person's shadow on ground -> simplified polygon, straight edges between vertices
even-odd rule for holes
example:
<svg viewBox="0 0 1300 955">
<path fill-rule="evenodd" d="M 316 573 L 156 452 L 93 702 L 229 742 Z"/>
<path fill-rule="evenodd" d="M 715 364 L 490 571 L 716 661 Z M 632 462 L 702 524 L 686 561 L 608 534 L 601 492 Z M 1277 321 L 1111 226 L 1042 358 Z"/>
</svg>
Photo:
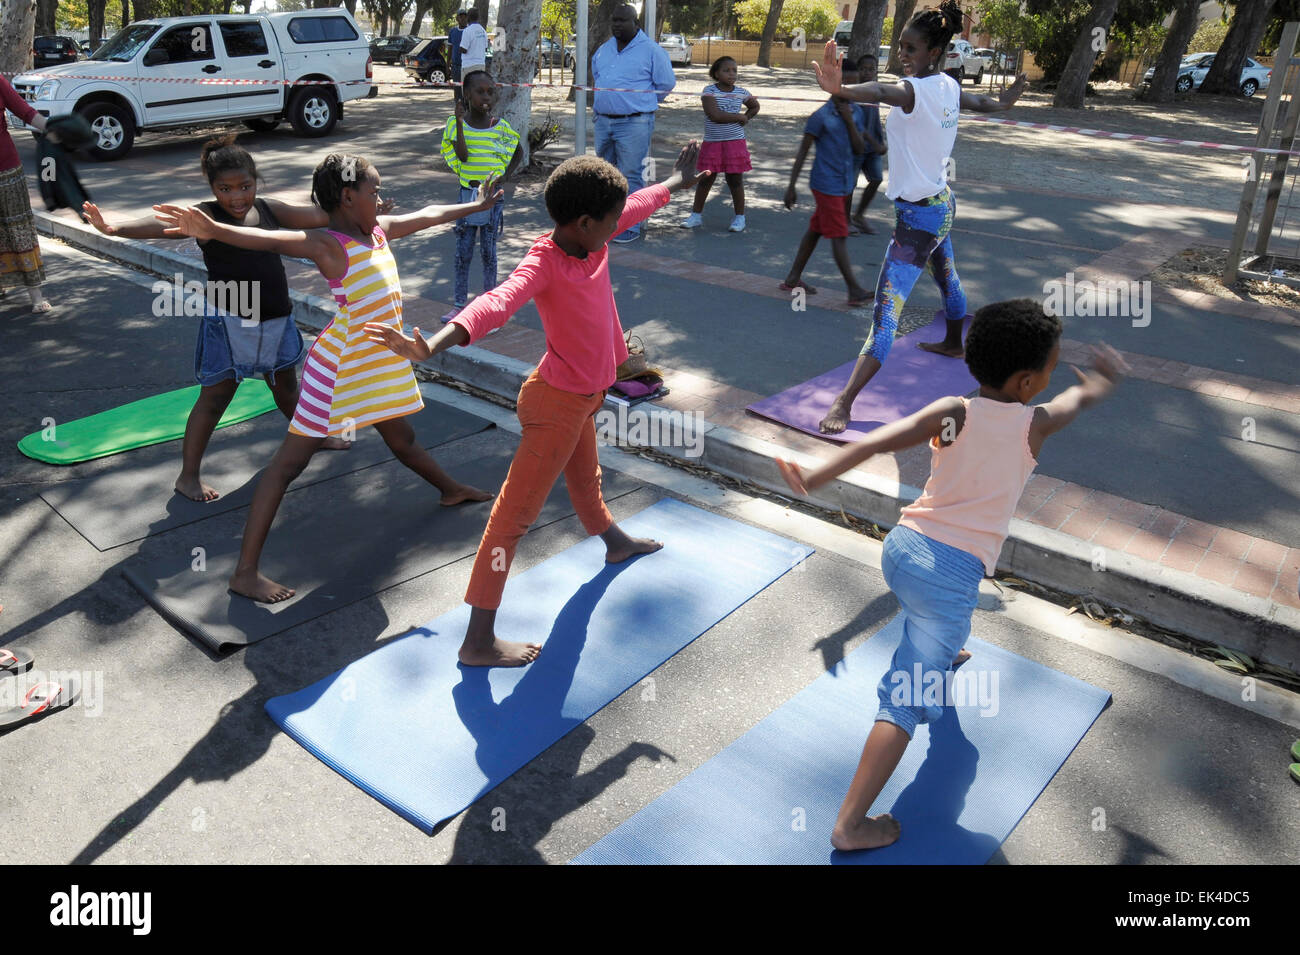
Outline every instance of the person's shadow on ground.
<svg viewBox="0 0 1300 955">
<path fill-rule="evenodd" d="M 564 716 L 564 709 L 587 638 L 592 614 L 612 581 L 636 560 L 605 566 L 567 601 L 556 618 L 541 653 L 509 695 L 498 703 L 493 700 L 487 669 L 462 667 L 463 679 L 453 690 L 454 703 L 463 723 L 477 741 L 476 760 L 485 777 L 503 780 L 492 799 L 478 797 L 466 812 L 457 833 L 451 862 L 545 863 L 536 847 L 558 820 L 593 799 L 624 775 L 633 762 L 642 757 L 656 760 L 673 757 L 650 743 L 634 742 L 585 773 L 577 772 L 583 755 L 597 733 L 580 718 Z M 537 778 L 505 780 L 535 758 L 534 771 L 546 781 L 539 799 Z M 552 746 L 557 730 L 555 716 L 566 736 Z"/>
</svg>

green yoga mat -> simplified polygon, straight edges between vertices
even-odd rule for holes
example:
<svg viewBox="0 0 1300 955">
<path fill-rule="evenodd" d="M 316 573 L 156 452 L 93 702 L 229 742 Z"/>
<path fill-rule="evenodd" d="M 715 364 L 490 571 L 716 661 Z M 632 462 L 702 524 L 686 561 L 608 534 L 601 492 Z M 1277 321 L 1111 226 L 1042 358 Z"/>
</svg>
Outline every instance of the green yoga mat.
<svg viewBox="0 0 1300 955">
<path fill-rule="evenodd" d="M 18 449 L 28 457 L 51 464 L 69 465 L 183 437 L 188 416 L 200 392 L 200 385 L 195 385 L 140 400 L 69 422 L 55 422 L 52 431 L 45 429 L 27 435 L 18 442 Z M 271 391 L 261 379 L 247 379 L 241 383 L 217 428 L 238 423 L 277 409 Z"/>
</svg>

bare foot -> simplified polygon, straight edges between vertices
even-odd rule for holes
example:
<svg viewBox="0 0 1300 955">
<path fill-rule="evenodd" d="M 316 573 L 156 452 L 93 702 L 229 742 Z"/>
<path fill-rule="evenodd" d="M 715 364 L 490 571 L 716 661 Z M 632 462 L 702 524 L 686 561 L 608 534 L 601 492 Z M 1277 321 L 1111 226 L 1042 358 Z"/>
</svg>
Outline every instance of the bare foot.
<svg viewBox="0 0 1300 955">
<path fill-rule="evenodd" d="M 851 307 L 858 307 L 874 300 L 874 293 L 859 286 L 849 289 L 847 304 Z"/>
<path fill-rule="evenodd" d="M 507 667 L 517 667 L 526 665 L 534 661 L 542 649 L 540 644 L 532 643 L 523 643 L 502 640 L 493 636 L 491 643 L 485 646 L 477 644 L 471 645 L 468 637 L 458 652 L 458 657 L 461 663 L 467 666 Z"/>
<path fill-rule="evenodd" d="M 459 485 L 456 489 L 444 492 L 440 499 L 441 506 L 448 507 L 467 502 L 481 502 L 491 500 L 495 494 L 467 485 Z"/>
<path fill-rule="evenodd" d="M 295 591 L 277 583 L 257 572 L 253 571 L 248 573 L 236 573 L 229 579 L 228 586 L 231 591 L 259 602 L 273 603 L 282 601 L 294 596 Z"/>
<path fill-rule="evenodd" d="M 627 543 L 616 547 L 607 547 L 607 552 L 605 560 L 606 564 L 616 564 L 627 560 L 636 555 L 655 552 L 663 548 L 663 543 L 650 539 L 628 538 Z"/>
<path fill-rule="evenodd" d="M 321 450 L 349 450 L 353 443 L 337 436 L 326 437 L 321 446 Z"/>
<path fill-rule="evenodd" d="M 963 664 L 971 658 L 971 654 L 968 650 L 962 649 L 954 659 L 951 664 L 955 668 Z"/>
<path fill-rule="evenodd" d="M 855 216 L 849 221 L 863 233 L 868 234 L 876 234 L 876 230 L 863 216 Z"/>
<path fill-rule="evenodd" d="M 901 826 L 892 815 L 886 813 L 876 817 L 866 817 L 845 827 L 837 825 L 831 836 L 831 842 L 834 848 L 843 851 L 850 851 L 883 847 L 896 842 L 901 833 Z"/>
<path fill-rule="evenodd" d="M 182 477 L 177 479 L 174 488 L 176 492 L 196 502 L 209 502 L 215 500 L 220 496 L 217 491 L 196 478 L 186 478 Z"/>
<path fill-rule="evenodd" d="M 917 347 L 923 350 L 949 357 L 958 358 L 964 357 L 964 348 L 960 342 L 955 345 L 946 341 L 936 342 L 938 343 L 922 342 L 918 342 Z"/>
<path fill-rule="evenodd" d="M 819 429 L 822 433 L 831 434 L 837 434 L 842 432 L 846 429 L 850 416 L 848 409 L 845 409 L 840 401 L 836 400 L 832 405 L 827 414 L 819 423 Z"/>
</svg>

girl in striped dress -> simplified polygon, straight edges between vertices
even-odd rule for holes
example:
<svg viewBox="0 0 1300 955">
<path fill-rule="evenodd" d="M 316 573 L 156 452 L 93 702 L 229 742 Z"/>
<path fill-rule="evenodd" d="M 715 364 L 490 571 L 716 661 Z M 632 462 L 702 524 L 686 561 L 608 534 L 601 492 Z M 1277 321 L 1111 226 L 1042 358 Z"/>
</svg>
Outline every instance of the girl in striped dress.
<svg viewBox="0 0 1300 955">
<path fill-rule="evenodd" d="M 269 231 L 218 224 L 197 208 L 155 206 L 170 234 L 218 240 L 234 246 L 312 259 L 329 282 L 339 306 L 339 313 L 313 344 L 303 370 L 300 397 L 286 438 L 259 483 L 244 530 L 239 561 L 229 585 L 233 592 L 268 603 L 293 597 L 295 591 L 263 576 L 258 569 L 262 548 L 285 491 L 329 435 L 353 436 L 357 428 L 373 424 L 397 459 L 439 489 L 443 506 L 491 499 L 491 493 L 460 483 L 446 473 L 415 439 L 414 429 L 405 418 L 424 407 L 410 363 L 368 340 L 362 325 L 377 322 L 402 327 L 402 307 L 399 277 L 389 241 L 490 208 L 503 194 L 485 181 L 475 202 L 451 206 L 429 206 L 408 215 L 379 215 L 380 178 L 375 168 L 361 157 L 330 154 L 314 171 L 312 199 L 329 217 L 329 228 L 303 231 Z"/>
</svg>

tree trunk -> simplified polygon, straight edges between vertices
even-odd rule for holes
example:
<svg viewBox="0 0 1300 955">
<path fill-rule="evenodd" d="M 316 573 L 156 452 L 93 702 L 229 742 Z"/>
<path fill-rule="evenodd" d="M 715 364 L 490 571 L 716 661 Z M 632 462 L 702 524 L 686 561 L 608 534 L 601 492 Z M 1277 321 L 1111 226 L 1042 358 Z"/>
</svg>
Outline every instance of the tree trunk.
<svg viewBox="0 0 1300 955">
<path fill-rule="evenodd" d="M 473 8 L 477 10 L 479 15 L 479 23 L 491 37 L 491 32 L 488 21 L 490 0 L 474 0 Z M 537 17 L 540 23 L 540 12 Z M 499 19 L 499 10 L 498 12 L 498 21 Z"/>
<path fill-rule="evenodd" d="M 410 31 L 410 35 L 415 36 L 419 36 L 419 31 L 423 20 L 431 5 L 430 0 L 417 0 Z"/>
<path fill-rule="evenodd" d="M 345 0 L 344 5 L 350 15 L 356 17 L 357 0 Z M 251 4 L 252 0 L 248 0 L 251 9 Z"/>
<path fill-rule="evenodd" d="M 862 55 L 868 53 L 877 54 L 881 41 L 883 23 L 889 0 L 859 0 L 852 28 L 852 36 L 847 55 L 847 62 L 853 63 Z"/>
<path fill-rule="evenodd" d="M 1198 92 L 1232 95 L 1240 95 L 1240 76 L 1245 58 L 1255 52 L 1269 23 L 1274 0 L 1239 0 L 1229 30 Z"/>
<path fill-rule="evenodd" d="M 902 65 L 899 56 L 899 47 L 901 34 L 912 17 L 916 6 L 916 0 L 898 0 L 896 7 L 889 59 L 887 65 L 882 65 L 885 71 L 895 75 L 902 75 Z"/>
<path fill-rule="evenodd" d="M 97 48 L 104 38 L 106 0 L 88 0 L 88 23 L 89 41 L 92 48 Z"/>
<path fill-rule="evenodd" d="M 57 34 L 56 23 L 56 16 L 58 0 L 37 0 L 36 11 L 36 18 L 34 30 L 34 36 L 45 36 Z"/>
<path fill-rule="evenodd" d="M 130 0 L 121 0 L 121 20 L 123 28 L 133 21 L 132 20 L 130 8 Z"/>
<path fill-rule="evenodd" d="M 154 16 L 154 0 L 132 0 L 134 16 L 132 21 L 138 21 L 150 19 Z"/>
<path fill-rule="evenodd" d="M 772 0 L 763 31 L 756 63 L 760 67 L 771 68 L 771 48 L 785 0 Z"/>
<path fill-rule="evenodd" d="M 539 54 L 539 35 L 542 0 L 501 0 L 498 15 L 497 25 L 506 39 L 502 49 L 494 53 L 492 71 L 496 80 L 501 83 L 528 84 L 532 82 Z M 522 165 L 530 163 L 529 147 L 527 142 L 531 109 L 531 88 L 503 86 L 500 91 L 497 113 L 511 125 L 519 135 L 522 152 Z"/>
<path fill-rule="evenodd" d="M 31 67 L 31 54 L 35 22 L 35 4 L 29 0 L 6 0 L 0 7 L 0 34 L 7 39 L 0 47 L 0 72 L 13 73 L 24 72 Z"/>
<path fill-rule="evenodd" d="M 1098 39 L 1105 40 L 1105 34 L 1095 34 L 1096 30 L 1108 31 L 1118 6 L 1118 0 L 1093 0 L 1092 8 L 1084 20 L 1070 56 L 1063 70 L 1053 101 L 1053 106 L 1065 108 L 1083 108 L 1089 74 L 1098 56 L 1104 49 L 1097 49 Z"/>
<path fill-rule="evenodd" d="M 1151 102 L 1169 102 L 1173 100 L 1179 65 L 1198 24 L 1200 0 L 1179 0 L 1172 25 L 1156 61 L 1153 78 L 1141 98 Z"/>
</svg>

